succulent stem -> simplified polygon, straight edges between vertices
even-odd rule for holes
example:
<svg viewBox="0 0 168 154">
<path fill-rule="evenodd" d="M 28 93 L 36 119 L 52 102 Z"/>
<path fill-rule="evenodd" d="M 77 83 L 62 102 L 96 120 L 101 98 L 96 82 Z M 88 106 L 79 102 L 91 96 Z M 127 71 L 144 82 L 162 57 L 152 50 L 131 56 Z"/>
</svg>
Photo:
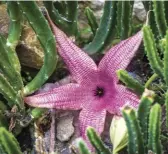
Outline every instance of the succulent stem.
<svg viewBox="0 0 168 154">
<path fill-rule="evenodd" d="M 96 34 L 92 42 L 87 45 L 84 49 L 90 55 L 95 53 L 100 52 L 111 43 L 111 41 L 114 36 L 116 20 L 116 13 L 117 5 L 117 1 L 105 1 L 104 8 L 104 12 L 100 22 L 99 28 L 97 29 Z"/>
<path fill-rule="evenodd" d="M 35 1 L 31 1 L 27 2 L 23 1 L 18 1 L 20 2 L 17 2 L 23 13 L 27 18 L 30 24 L 34 30 L 44 50 L 44 55 L 45 53 L 44 59 L 44 63 L 42 67 L 34 79 L 24 87 L 24 95 L 27 95 L 32 93 L 41 87 L 50 76 L 53 72 L 55 69 L 57 60 L 56 51 L 56 46 L 55 39 L 49 26 L 45 18 L 39 9 Z"/>
</svg>

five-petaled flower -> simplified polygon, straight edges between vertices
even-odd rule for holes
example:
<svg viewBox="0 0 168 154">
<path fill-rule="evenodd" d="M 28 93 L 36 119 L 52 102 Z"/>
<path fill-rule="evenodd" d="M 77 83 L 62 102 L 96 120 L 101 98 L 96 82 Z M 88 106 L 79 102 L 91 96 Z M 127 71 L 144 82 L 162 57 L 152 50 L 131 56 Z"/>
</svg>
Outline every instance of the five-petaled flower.
<svg viewBox="0 0 168 154">
<path fill-rule="evenodd" d="M 52 108 L 68 110 L 68 109 L 75 110 L 81 110 L 79 117 L 80 131 L 84 139 L 86 139 L 86 128 L 90 126 L 94 127 L 99 134 L 103 131 L 105 120 L 107 110 L 111 114 L 117 115 L 121 115 L 120 109 L 126 104 L 132 106 L 136 108 L 138 106 L 139 100 L 137 96 L 122 85 L 118 84 L 118 79 L 116 74 L 116 70 L 121 69 L 125 69 L 132 59 L 141 43 L 142 37 L 142 33 L 141 31 L 126 40 L 122 41 L 117 45 L 113 47 L 108 51 L 100 62 L 98 66 L 95 63 L 88 55 L 79 48 L 59 29 L 54 25 L 48 16 L 48 19 L 55 35 L 57 47 L 59 54 L 67 66 L 69 70 L 72 77 L 75 81 L 74 83 L 70 83 L 53 89 L 43 93 L 31 96 L 25 98 L 25 102 L 30 105 L 35 107 L 48 108 Z"/>
</svg>

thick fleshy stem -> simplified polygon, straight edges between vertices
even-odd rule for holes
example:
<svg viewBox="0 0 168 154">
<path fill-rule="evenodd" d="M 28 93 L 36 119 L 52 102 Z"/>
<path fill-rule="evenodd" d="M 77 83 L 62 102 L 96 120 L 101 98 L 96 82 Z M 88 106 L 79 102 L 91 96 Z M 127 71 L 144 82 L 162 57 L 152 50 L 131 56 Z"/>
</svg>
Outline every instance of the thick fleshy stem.
<svg viewBox="0 0 168 154">
<path fill-rule="evenodd" d="M 19 41 L 21 35 L 22 25 L 22 17 L 21 12 L 18 6 L 17 2 L 12 1 L 8 1 L 7 4 L 7 8 L 9 17 L 10 17 L 9 34 L 7 40 L 6 45 L 10 47 L 12 51 L 10 52 L 9 53 L 10 59 L 16 71 L 20 73 L 21 68 L 19 60 L 17 55 L 15 51 L 15 49 Z"/>
<path fill-rule="evenodd" d="M 158 75 L 154 73 L 147 81 L 145 84 L 145 88 L 148 88 L 153 81 L 158 78 Z"/>
<path fill-rule="evenodd" d="M 33 120 L 34 119 L 35 120 L 41 117 L 43 113 L 44 114 L 48 109 L 44 108 L 35 108 L 31 110 L 30 114 Z"/>
<path fill-rule="evenodd" d="M 3 127 L 0 127 L 0 137 L 1 135 L 0 140 L 0 153 L 3 154 L 3 153 L 6 154 L 22 154 L 21 149 L 19 145 L 19 144 L 16 139 L 13 135 L 13 134 L 8 131 Z"/>
<path fill-rule="evenodd" d="M 85 46 L 84 49 L 89 55 L 91 55 L 95 53 L 100 52 L 110 44 L 112 39 L 113 38 L 115 33 L 116 17 L 117 1 L 105 1 L 104 7 L 104 11 L 102 16 L 101 19 L 99 27 L 96 32 L 95 36 L 92 42 Z"/>
<path fill-rule="evenodd" d="M 139 107 L 138 108 L 137 115 L 137 119 L 138 119 L 141 130 L 141 132 L 143 132 L 142 134 L 144 142 L 144 148 L 146 153 L 147 153 L 147 149 L 148 137 L 148 124 L 150 109 L 152 104 L 154 100 L 152 95 L 149 94 L 148 96 L 142 96 Z M 149 92 L 144 92 L 147 93 Z"/>
<path fill-rule="evenodd" d="M 0 110 L 0 127 L 3 127 L 7 129 L 9 128 L 8 121 L 4 113 L 2 113 L 4 112 Z"/>
<path fill-rule="evenodd" d="M 168 1 L 164 1 L 165 14 L 166 22 L 167 24 L 168 22 L 168 8 L 167 10 L 168 6 Z"/>
<path fill-rule="evenodd" d="M 17 2 L 23 13 L 27 18 L 29 22 L 36 34 L 44 50 L 44 55 L 45 53 L 44 59 L 44 63 L 42 67 L 34 79 L 24 87 L 24 95 L 27 95 L 32 93 L 38 89 L 44 84 L 54 71 L 56 66 L 57 59 L 56 52 L 56 46 L 55 39 L 49 26 L 45 18 L 39 9 L 35 1 L 26 1 L 28 2 L 22 1 L 18 1 L 20 2 Z"/>
<path fill-rule="evenodd" d="M 130 76 L 126 70 L 117 70 L 117 75 L 120 81 L 122 81 L 126 86 L 128 88 L 132 90 L 139 95 L 143 95 L 141 94 L 143 93 L 145 88 L 143 88 L 145 87 L 141 84 L 131 76 Z"/>
<path fill-rule="evenodd" d="M 150 113 L 149 122 L 148 138 L 148 150 L 150 150 L 155 153 L 158 154 L 162 154 L 162 148 L 160 139 L 161 123 L 161 106 L 159 104 L 155 104 L 151 109 Z"/>
<path fill-rule="evenodd" d="M 122 110 L 122 113 L 126 123 L 128 132 L 128 150 L 129 154 L 144 154 L 145 151 L 144 144 L 141 132 L 139 121 L 137 119 L 135 111 L 131 108 L 127 106 Z"/>
<path fill-rule="evenodd" d="M 168 90 L 165 95 L 165 100 L 166 112 L 166 126 L 168 129 Z"/>
<path fill-rule="evenodd" d="M 98 24 L 96 20 L 96 16 L 95 18 L 93 11 L 88 7 L 86 7 L 85 10 L 85 14 L 87 18 L 89 26 L 90 26 L 92 31 L 93 35 L 95 35 L 98 28 Z"/>
<path fill-rule="evenodd" d="M 131 76 L 129 75 L 127 71 L 123 70 L 117 70 L 117 75 L 120 81 L 122 81 L 126 86 L 128 88 L 132 90 L 139 95 L 142 95 L 145 89 L 146 88 Z M 161 97 L 156 94 L 154 95 L 156 102 L 158 102 L 159 104 L 163 104 L 164 98 Z"/>
<path fill-rule="evenodd" d="M 87 135 L 89 139 L 89 140 L 93 146 L 94 146 L 98 153 L 111 154 L 110 150 L 105 146 L 101 139 L 97 134 L 93 128 L 92 127 L 88 127 L 87 130 Z"/>
<path fill-rule="evenodd" d="M 76 36 L 77 34 L 77 23 L 78 3 L 77 1 L 72 1 L 60 2 L 56 2 L 58 3 L 62 3 L 62 4 L 64 7 L 65 12 L 64 14 L 60 14 L 57 8 L 55 7 L 54 2 L 50 1 L 45 1 L 43 2 L 45 6 L 48 11 L 49 15 L 54 23 L 61 29 L 70 36 Z"/>
<path fill-rule="evenodd" d="M 155 18 L 156 23 L 161 37 L 163 38 L 165 36 L 167 28 L 167 25 L 165 16 L 165 12 L 164 1 L 159 1 L 153 0 L 153 7 Z"/>
<path fill-rule="evenodd" d="M 13 88 L 17 91 L 21 90 L 23 87 L 23 83 L 21 78 L 20 73 L 17 72 L 13 66 L 13 64 L 11 58 L 12 55 L 9 54 L 13 52 L 14 51 L 10 50 L 12 49 L 6 46 L 6 41 L 4 37 L 0 36 L 0 67 L 2 72 L 9 82 Z"/>
<path fill-rule="evenodd" d="M 158 38 L 159 34 L 157 26 L 155 19 L 155 17 L 153 9 L 153 2 L 151 1 L 142 1 L 146 10 L 146 12 L 148 12 L 150 13 L 147 13 L 148 23 L 149 24 L 151 28 L 153 33 L 154 33 L 155 37 Z"/>
<path fill-rule="evenodd" d="M 89 151 L 89 150 L 84 141 L 81 139 L 78 144 L 79 149 L 80 153 L 81 154 L 91 154 Z"/>
<path fill-rule="evenodd" d="M 164 63 L 163 61 L 164 65 L 164 77 L 167 87 L 168 85 L 168 30 L 166 33 L 166 40 L 165 44 L 164 57 Z"/>
<path fill-rule="evenodd" d="M 158 54 L 154 38 L 153 34 L 149 26 L 144 26 L 143 29 L 143 36 L 144 44 L 148 59 L 151 67 L 153 71 L 157 74 L 162 77 L 164 76 L 163 73 L 163 64 Z"/>
<path fill-rule="evenodd" d="M 127 38 L 128 38 L 129 35 L 131 30 L 131 23 L 132 15 L 133 3 L 129 1 L 119 1 L 118 4 L 117 19 L 117 23 L 118 27 L 117 25 L 118 30 L 121 40 L 123 40 Z"/>
<path fill-rule="evenodd" d="M 18 104 L 17 100 L 16 102 L 17 94 L 13 88 L 7 80 L 4 75 L 0 73 L 0 92 L 8 102 L 8 104 L 11 108 L 14 104 Z"/>
</svg>

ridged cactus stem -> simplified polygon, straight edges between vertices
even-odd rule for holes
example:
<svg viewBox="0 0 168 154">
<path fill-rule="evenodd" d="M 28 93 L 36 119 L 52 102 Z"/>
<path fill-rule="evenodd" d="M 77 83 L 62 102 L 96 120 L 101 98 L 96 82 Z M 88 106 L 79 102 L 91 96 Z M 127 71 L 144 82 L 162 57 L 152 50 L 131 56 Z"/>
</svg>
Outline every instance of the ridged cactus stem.
<svg viewBox="0 0 168 154">
<path fill-rule="evenodd" d="M 158 76 L 155 72 L 147 81 L 145 84 L 145 88 L 148 88 L 154 80 L 158 78 Z"/>
<path fill-rule="evenodd" d="M 121 27 L 122 29 L 121 24 L 121 19 L 122 15 L 121 17 L 122 11 L 122 1 L 118 1 L 117 6 L 117 23 L 116 27 L 119 37 L 121 34 Z"/>
<path fill-rule="evenodd" d="M 143 140 L 142 137 L 139 123 L 137 119 L 136 114 L 134 110 L 128 107 L 125 107 L 122 111 L 123 116 L 126 122 L 128 133 L 128 150 L 129 154 L 144 154 L 145 151 L 144 146 Z"/>
<path fill-rule="evenodd" d="M 90 26 L 93 33 L 95 36 L 98 26 L 98 22 L 97 24 L 96 17 L 94 15 L 93 11 L 88 7 L 86 7 L 85 10 L 85 14 L 87 18 L 89 26 Z"/>
<path fill-rule="evenodd" d="M 78 2 L 76 1 L 68 1 L 64 3 L 65 5 L 64 4 L 66 14 L 65 14 L 66 16 L 61 15 L 57 9 L 55 8 L 54 3 L 55 2 L 49 1 L 44 1 L 44 4 L 48 11 L 49 15 L 54 23 L 61 29 L 69 35 L 72 36 L 74 35 L 75 37 L 77 33 L 77 14 Z"/>
<path fill-rule="evenodd" d="M 151 30 L 149 26 L 144 26 L 143 29 L 143 36 L 144 44 L 148 59 L 151 67 L 155 73 L 162 77 L 164 76 L 163 73 L 163 64 L 157 52 L 157 50 L 155 42 L 154 37 Z"/>
<path fill-rule="evenodd" d="M 2 72 L 10 83 L 13 88 L 17 91 L 21 90 L 23 88 L 23 84 L 22 79 L 20 75 L 20 73 L 19 73 L 14 69 L 13 64 L 11 59 L 11 55 L 8 53 L 14 52 L 10 50 L 12 49 L 6 46 L 6 42 L 5 37 L 4 39 L 1 35 L 0 37 L 0 50 L 1 48 L 0 53 L 0 67 Z"/>
<path fill-rule="evenodd" d="M 166 40 L 164 54 L 164 77 L 167 87 L 168 85 L 168 30 L 166 33 Z"/>
<path fill-rule="evenodd" d="M 33 119 L 37 119 L 43 115 L 41 114 L 43 114 L 48 110 L 45 108 L 35 108 L 31 110 L 30 115 L 31 115 Z"/>
<path fill-rule="evenodd" d="M 21 67 L 20 64 L 18 57 L 15 51 L 15 49 L 19 41 L 21 35 L 22 25 L 22 17 L 21 12 L 18 6 L 17 2 L 12 1 L 8 1 L 7 4 L 7 6 L 8 14 L 10 18 L 9 33 L 6 44 L 8 46 L 11 48 L 11 52 L 9 52 L 10 59 L 16 71 L 20 72 Z"/>
<path fill-rule="evenodd" d="M 166 112 L 166 125 L 168 129 L 168 90 L 165 95 L 165 100 Z"/>
<path fill-rule="evenodd" d="M 153 6 L 155 18 L 156 23 L 161 37 L 163 38 L 165 36 L 167 28 L 167 25 L 165 16 L 165 12 L 164 1 L 161 1 L 153 0 Z"/>
<path fill-rule="evenodd" d="M 147 149 L 148 137 L 148 124 L 150 109 L 153 102 L 154 100 L 152 95 L 151 97 L 150 91 L 147 91 L 143 94 L 148 93 L 150 93 L 146 96 L 142 96 L 139 107 L 138 108 L 137 114 L 137 118 L 139 122 L 142 134 L 143 138 L 144 144 L 145 153 L 147 153 Z"/>
<path fill-rule="evenodd" d="M 168 6 L 168 1 L 164 1 L 165 14 L 166 22 L 167 24 L 168 22 L 168 8 L 167 10 Z"/>
<path fill-rule="evenodd" d="M 10 84 L 7 80 L 4 75 L 0 73 L 0 93 L 3 94 L 3 95 L 8 102 L 8 104 L 11 108 L 14 104 L 18 104 L 17 99 L 16 101 L 17 95 L 17 94 Z"/>
<path fill-rule="evenodd" d="M 96 32 L 96 34 L 92 42 L 85 46 L 84 49 L 87 53 L 91 55 L 95 53 L 100 52 L 111 43 L 112 38 L 114 37 L 116 21 L 116 17 L 117 1 L 105 1 L 104 8 L 104 12 L 101 19 L 99 27 Z"/>
<path fill-rule="evenodd" d="M 127 71 L 123 70 L 117 70 L 117 75 L 120 81 L 122 81 L 126 86 L 128 88 L 132 90 L 139 95 L 143 95 L 141 94 L 143 93 L 145 88 L 143 88 L 145 87 L 141 84 L 131 76 L 129 75 Z"/>
<path fill-rule="evenodd" d="M 30 24 L 34 30 L 44 50 L 44 55 L 45 53 L 44 59 L 44 63 L 42 67 L 34 79 L 24 87 L 24 95 L 27 95 L 32 93 L 41 87 L 54 71 L 56 66 L 57 59 L 56 52 L 56 46 L 55 39 L 49 26 L 46 20 L 41 12 L 38 7 L 35 1 L 26 1 L 28 2 L 23 1 L 19 1 L 18 4 L 21 9 L 22 10 L 24 15 L 26 16 Z"/>
<path fill-rule="evenodd" d="M 93 128 L 92 127 L 88 127 L 87 130 L 87 135 L 92 145 L 94 146 L 98 153 L 111 154 L 110 150 L 105 146 L 101 139 L 97 134 Z"/>
<path fill-rule="evenodd" d="M 155 153 L 158 154 L 162 154 L 162 148 L 160 138 L 161 122 L 161 108 L 159 104 L 155 104 L 151 109 L 150 113 L 149 122 L 149 127 L 148 134 L 149 132 L 148 139 L 148 150 L 150 150 Z"/>
<path fill-rule="evenodd" d="M 4 112 L 0 110 L 0 127 L 5 127 L 7 130 L 9 128 L 8 121 L 4 113 L 2 113 Z"/>
<path fill-rule="evenodd" d="M 22 154 L 19 144 L 16 139 L 12 134 L 13 133 L 11 133 L 4 128 L 2 127 L 0 127 L 0 137 L 1 135 L 0 140 L 0 150 L 4 152 L 6 154 Z"/>
<path fill-rule="evenodd" d="M 88 149 L 83 140 L 79 141 L 78 145 L 79 147 L 80 154 L 91 154 Z"/>
<path fill-rule="evenodd" d="M 129 1 L 122 1 L 121 4 L 122 2 L 121 8 L 122 6 L 121 11 L 121 15 L 120 13 L 121 17 L 121 19 L 120 23 L 121 21 L 121 25 L 120 29 L 121 27 L 121 32 L 120 36 L 123 41 L 124 39 L 128 38 L 130 30 L 131 30 L 131 26 L 130 22 L 132 17 L 131 18 L 132 14 L 133 3 Z"/>
</svg>

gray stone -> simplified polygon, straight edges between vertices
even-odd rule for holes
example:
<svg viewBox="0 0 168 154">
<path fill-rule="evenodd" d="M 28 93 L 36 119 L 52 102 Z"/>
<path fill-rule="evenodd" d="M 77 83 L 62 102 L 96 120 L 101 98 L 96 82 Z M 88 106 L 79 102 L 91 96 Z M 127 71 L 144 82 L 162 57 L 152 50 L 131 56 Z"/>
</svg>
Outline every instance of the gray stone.
<svg viewBox="0 0 168 154">
<path fill-rule="evenodd" d="M 146 12 L 143 4 L 142 1 L 138 0 L 135 0 L 133 10 L 133 15 L 137 17 L 140 21 L 145 21 L 146 19 Z"/>
<path fill-rule="evenodd" d="M 62 142 L 64 142 L 70 140 L 71 137 L 74 133 L 73 118 L 73 116 L 71 115 L 66 115 L 68 116 L 64 116 L 60 118 L 59 119 L 57 123 L 57 133 L 56 135 L 57 139 L 61 141 Z"/>
</svg>

